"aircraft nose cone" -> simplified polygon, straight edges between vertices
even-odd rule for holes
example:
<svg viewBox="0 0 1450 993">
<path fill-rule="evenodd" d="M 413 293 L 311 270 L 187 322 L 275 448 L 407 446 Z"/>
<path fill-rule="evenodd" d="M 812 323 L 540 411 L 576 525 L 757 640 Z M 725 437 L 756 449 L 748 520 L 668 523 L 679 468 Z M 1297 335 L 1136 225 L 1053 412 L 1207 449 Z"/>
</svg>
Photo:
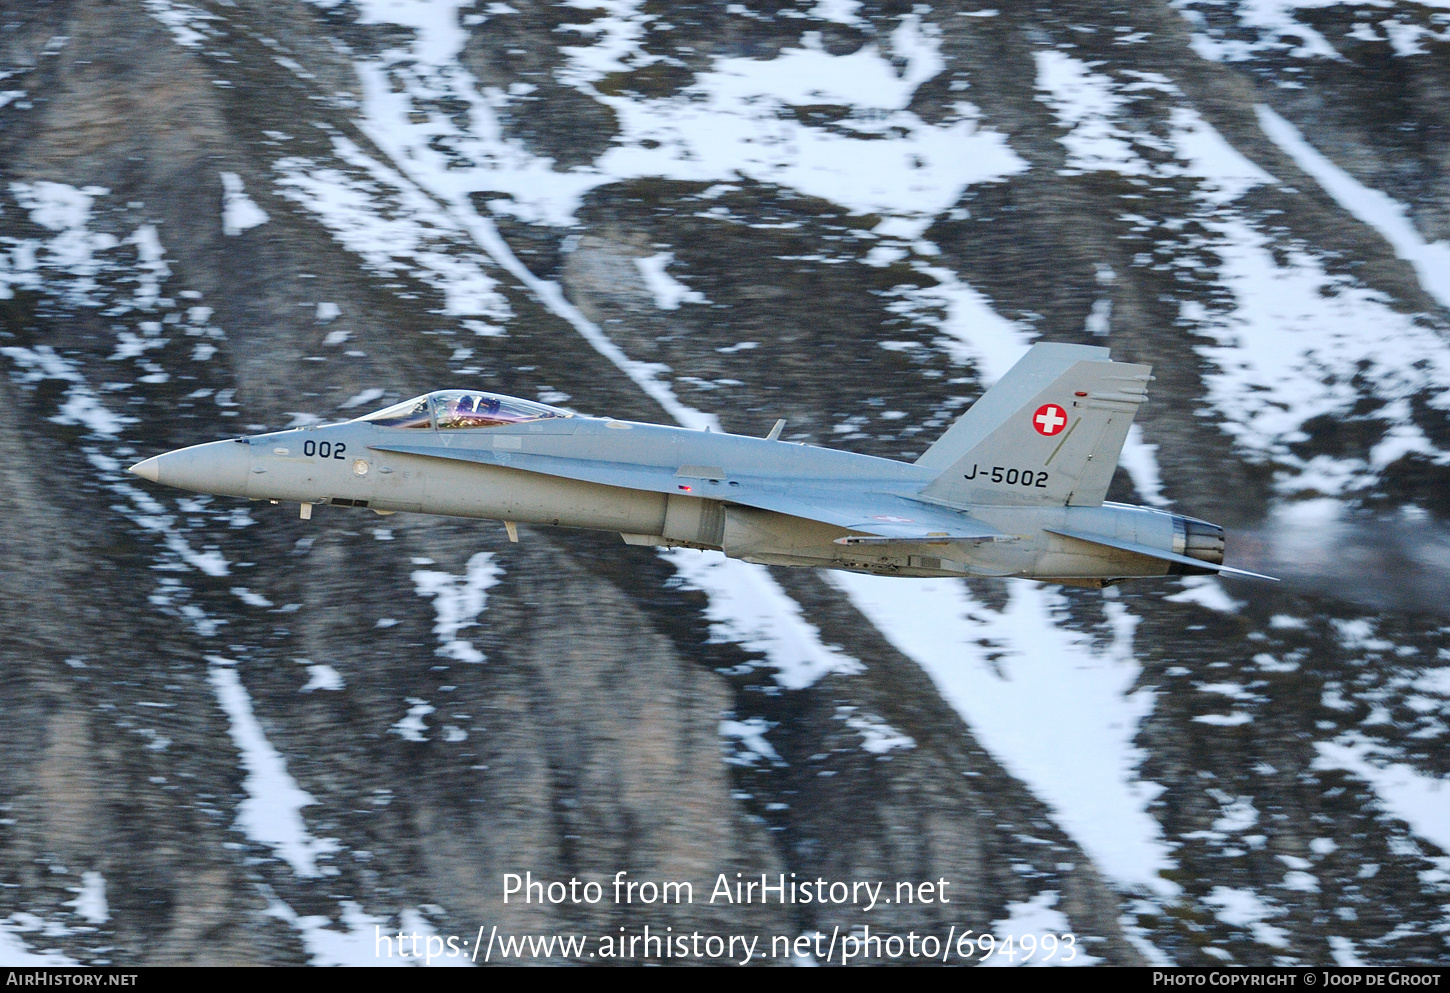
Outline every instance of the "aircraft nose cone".
<svg viewBox="0 0 1450 993">
<path fill-rule="evenodd" d="M 129 467 L 128 471 L 142 478 L 152 482 L 159 482 L 159 458 L 152 457 Z"/>
<path fill-rule="evenodd" d="M 197 492 L 222 495 L 246 496 L 251 463 L 251 445 L 244 442 L 222 441 L 194 446 L 166 453 L 143 461 L 131 467 L 129 471 L 151 481 Z"/>
</svg>

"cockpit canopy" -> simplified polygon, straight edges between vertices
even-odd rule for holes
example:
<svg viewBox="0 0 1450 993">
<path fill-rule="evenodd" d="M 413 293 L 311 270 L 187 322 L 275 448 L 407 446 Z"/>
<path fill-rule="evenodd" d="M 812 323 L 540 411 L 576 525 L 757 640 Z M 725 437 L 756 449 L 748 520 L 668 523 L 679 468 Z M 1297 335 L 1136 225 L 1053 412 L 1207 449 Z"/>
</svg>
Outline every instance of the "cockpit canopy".
<svg viewBox="0 0 1450 993">
<path fill-rule="evenodd" d="M 441 430 L 491 427 L 551 418 L 570 417 L 572 413 L 539 403 L 496 394 L 467 391 L 442 391 L 431 394 L 437 427 Z"/>
<path fill-rule="evenodd" d="M 436 392 L 397 404 L 355 420 L 384 427 L 427 429 L 436 426 L 440 430 L 496 427 L 551 418 L 572 417 L 569 412 L 543 404 L 497 394 L 475 391 L 450 390 Z"/>
</svg>

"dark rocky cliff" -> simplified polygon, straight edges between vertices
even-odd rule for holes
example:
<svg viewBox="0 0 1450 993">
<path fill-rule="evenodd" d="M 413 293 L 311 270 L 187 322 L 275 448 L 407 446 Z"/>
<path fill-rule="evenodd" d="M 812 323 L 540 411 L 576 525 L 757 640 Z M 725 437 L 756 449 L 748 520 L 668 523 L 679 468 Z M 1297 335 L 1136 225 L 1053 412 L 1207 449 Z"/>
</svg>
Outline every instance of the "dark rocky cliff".
<svg viewBox="0 0 1450 993">
<path fill-rule="evenodd" d="M 1444 962 L 1450 873 L 1445 804 L 1447 457 L 1450 22 L 1431 5 L 1153 3 L 984 8 L 970 3 L 504 4 L 419 9 L 341 2 L 74 2 L 7 3 L 0 11 L 0 578 L 6 621 L 0 628 L 0 957 L 147 964 L 367 960 L 381 931 L 605 934 L 645 926 L 726 934 L 1072 929 L 1083 951 L 1109 963 Z M 306 523 L 289 508 L 167 493 L 124 475 L 130 461 L 186 444 L 338 415 L 460 383 L 624 418 L 667 422 L 685 409 L 752 435 L 787 417 L 787 438 L 912 459 L 982 390 L 991 354 L 1033 338 L 1112 345 L 1115 357 L 1156 366 L 1134 466 L 1114 480 L 1114 499 L 1163 502 L 1236 528 L 1229 556 L 1288 578 L 1280 587 L 1158 582 L 1103 593 L 974 582 L 949 595 L 966 605 L 935 669 L 904 630 L 939 601 L 904 585 L 877 611 L 879 589 L 786 569 L 715 574 L 594 533 L 525 528 L 517 546 L 494 524 L 322 508 Z M 951 880 L 952 903 L 833 909 L 706 903 L 718 873 L 846 880 Z M 503 874 L 607 880 L 622 869 L 638 880 L 693 880 L 698 899 L 687 906 L 504 905 Z M 804 53 L 849 78 L 883 64 L 903 92 L 850 101 L 840 80 L 812 80 L 772 102 L 735 81 Z M 1082 766 L 1133 802 L 1104 812 L 1059 772 L 1081 756 L 1051 752 L 1064 695 L 1109 750 Z M 954 682 L 957 668 L 1015 687 L 1005 731 Z M 1080 669 L 1112 683 L 1110 713 L 1064 688 Z M 1326 159 L 1330 174 L 1274 129 L 1281 118 Z M 1404 208 L 1353 207 L 1355 190 L 1379 191 Z M 860 160 L 858 187 L 820 178 Z"/>
</svg>

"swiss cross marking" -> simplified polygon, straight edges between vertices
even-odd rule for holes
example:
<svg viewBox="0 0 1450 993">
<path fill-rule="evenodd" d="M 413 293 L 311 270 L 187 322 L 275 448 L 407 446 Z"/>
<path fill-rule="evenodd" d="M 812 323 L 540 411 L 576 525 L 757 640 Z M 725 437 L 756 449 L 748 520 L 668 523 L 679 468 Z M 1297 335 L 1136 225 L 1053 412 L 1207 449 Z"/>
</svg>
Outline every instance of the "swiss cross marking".
<svg viewBox="0 0 1450 993">
<path fill-rule="evenodd" d="M 1060 432 L 1068 421 L 1067 413 L 1058 405 L 1049 403 L 1039 407 L 1033 415 L 1032 422 L 1036 431 L 1045 436 L 1053 436 Z"/>
</svg>

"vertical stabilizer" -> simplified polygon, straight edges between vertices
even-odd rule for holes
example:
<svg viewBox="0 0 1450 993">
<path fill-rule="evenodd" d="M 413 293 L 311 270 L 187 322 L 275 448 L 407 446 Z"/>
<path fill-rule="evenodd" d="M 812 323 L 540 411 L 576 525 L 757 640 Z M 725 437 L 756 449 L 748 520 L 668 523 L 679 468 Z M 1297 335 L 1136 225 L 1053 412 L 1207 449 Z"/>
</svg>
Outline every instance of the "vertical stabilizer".
<svg viewBox="0 0 1450 993">
<path fill-rule="evenodd" d="M 1145 399 L 1151 366 L 1110 361 L 1107 347 L 1044 343 L 1036 345 L 916 462 L 942 471 L 922 495 L 956 504 L 1097 506 L 1103 501 L 1134 414 Z"/>
</svg>

